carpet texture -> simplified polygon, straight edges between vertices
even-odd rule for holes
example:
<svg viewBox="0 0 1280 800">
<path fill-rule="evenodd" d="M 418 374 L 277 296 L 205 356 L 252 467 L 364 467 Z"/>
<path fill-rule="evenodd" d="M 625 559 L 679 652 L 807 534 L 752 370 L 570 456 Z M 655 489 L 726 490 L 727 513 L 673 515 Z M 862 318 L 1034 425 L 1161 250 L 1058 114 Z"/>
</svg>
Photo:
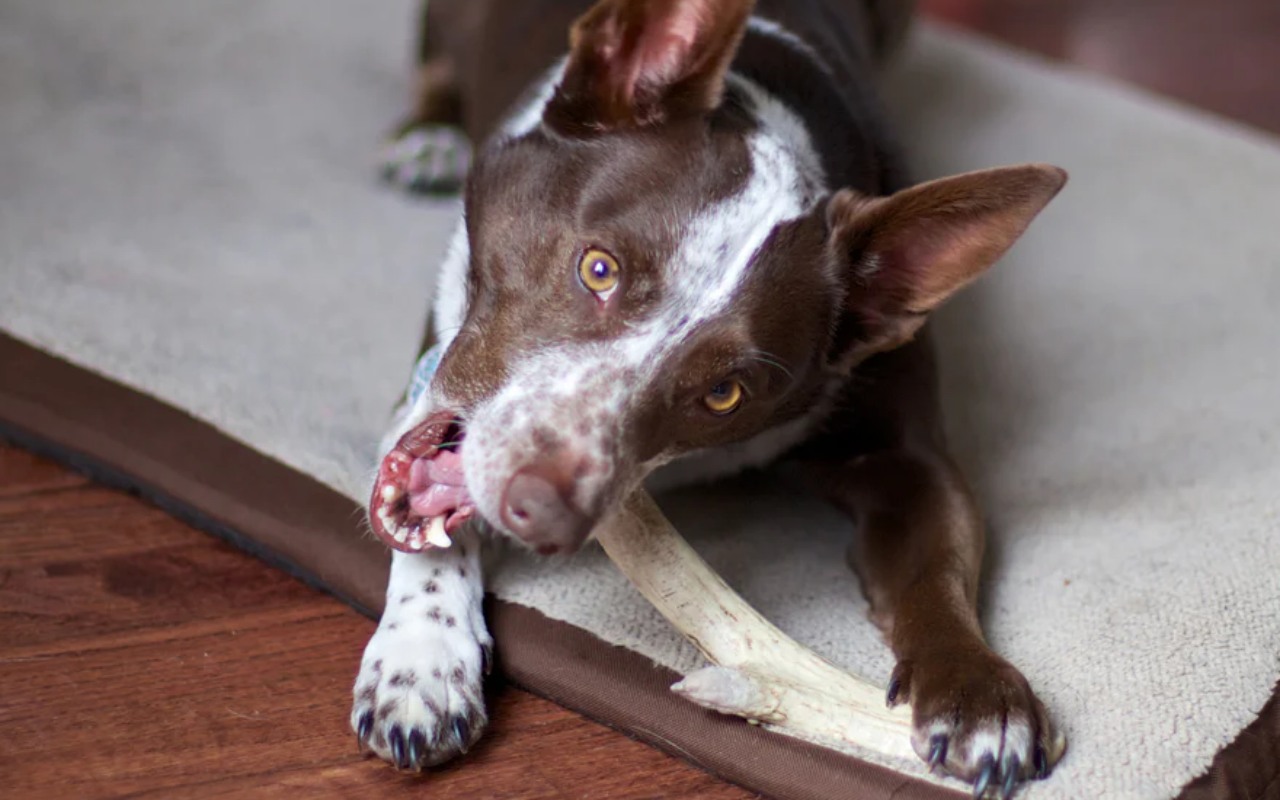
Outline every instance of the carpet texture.
<svg viewBox="0 0 1280 800">
<path fill-rule="evenodd" d="M 1280 674 L 1280 271 L 1280 148 L 1260 135 L 951 33 L 923 29 L 888 80 L 888 96 L 920 177 L 1031 159 L 1067 167 L 1073 180 L 993 274 L 944 310 L 938 324 L 950 431 L 991 521 L 985 617 L 991 643 L 1022 668 L 1070 737 L 1070 751 L 1053 780 L 1029 788 L 1026 798 L 1171 797 L 1259 713 Z M 433 275 L 458 204 L 416 202 L 379 187 L 371 178 L 374 146 L 405 103 L 412 1 L 357 5 L 332 0 L 196 0 L 178 5 L 147 0 L 0 0 L 0 326 L 22 339 L 191 412 L 236 438 L 362 501 L 376 440 L 411 367 Z M 670 516 L 729 582 L 787 631 L 839 663 L 883 682 L 892 666 L 842 558 L 851 533 L 841 515 L 749 476 L 731 485 L 679 492 L 663 499 Z M 683 671 L 700 661 L 595 550 L 564 563 L 507 558 L 492 582 L 495 593 Z"/>
</svg>

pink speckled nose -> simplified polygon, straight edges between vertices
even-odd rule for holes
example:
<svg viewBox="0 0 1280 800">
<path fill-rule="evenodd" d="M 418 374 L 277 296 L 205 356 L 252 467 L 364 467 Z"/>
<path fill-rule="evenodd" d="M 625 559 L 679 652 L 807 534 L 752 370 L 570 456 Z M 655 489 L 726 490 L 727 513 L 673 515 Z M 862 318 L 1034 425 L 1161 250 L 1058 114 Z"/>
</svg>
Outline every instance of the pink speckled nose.
<svg viewBox="0 0 1280 800">
<path fill-rule="evenodd" d="M 579 548 L 593 526 L 593 520 L 577 508 L 572 500 L 575 486 L 574 470 L 571 464 L 540 462 L 523 468 L 510 479 L 504 492 L 502 503 L 502 520 L 508 529 L 539 552 L 545 554 L 572 552 Z"/>
</svg>

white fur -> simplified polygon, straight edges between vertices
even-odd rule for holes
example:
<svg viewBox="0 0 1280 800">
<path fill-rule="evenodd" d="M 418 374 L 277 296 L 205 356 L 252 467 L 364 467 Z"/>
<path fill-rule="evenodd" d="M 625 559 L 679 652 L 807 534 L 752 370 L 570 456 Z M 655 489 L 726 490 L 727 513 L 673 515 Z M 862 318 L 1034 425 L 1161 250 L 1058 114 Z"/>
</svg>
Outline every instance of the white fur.
<svg viewBox="0 0 1280 800">
<path fill-rule="evenodd" d="M 591 508 L 604 498 L 601 493 L 611 488 L 618 492 L 627 487 L 618 485 L 615 474 L 610 450 L 619 440 L 617 426 L 625 423 L 635 385 L 621 365 L 608 363 L 612 347 L 592 344 L 544 350 L 512 366 L 511 377 L 502 390 L 477 409 L 469 422 L 464 465 L 467 486 L 480 514 L 490 521 L 500 521 L 502 497 L 508 480 L 519 468 L 539 457 L 539 440 L 563 441 L 576 457 L 594 462 L 599 467 L 578 477 L 575 500 L 580 507 Z"/>
<path fill-rule="evenodd" d="M 1027 765 L 1032 763 L 1036 741 L 1029 719 L 1012 717 L 1006 720 L 1003 732 L 1002 748 L 1000 758 L 1007 763 L 1016 755 L 1021 765 Z"/>
<path fill-rule="evenodd" d="M 667 285 L 675 294 L 664 310 L 634 334 L 619 340 L 620 354 L 630 364 L 650 364 L 660 369 L 662 357 L 694 330 L 725 310 L 741 286 L 763 243 L 777 226 L 805 215 L 827 189 L 817 153 L 801 120 L 789 109 L 751 81 L 731 74 L 728 78 L 752 99 L 761 128 L 749 137 L 752 171 L 748 182 L 739 193 L 710 208 L 688 224 L 681 246 L 667 267 L 671 277 Z M 730 256 L 723 261 L 718 257 L 722 251 Z"/>
<path fill-rule="evenodd" d="M 526 95 L 524 100 L 500 127 L 503 135 L 509 138 L 516 138 L 526 134 L 541 126 L 546 106 L 552 98 L 562 78 L 567 61 L 567 57 L 558 62 L 546 72 L 538 82 Z"/>
<path fill-rule="evenodd" d="M 981 761 L 982 757 L 989 754 L 998 761 L 1002 748 L 1002 741 L 1001 720 L 997 718 L 991 718 L 977 725 L 977 730 L 973 731 L 968 739 L 971 754 L 971 759 L 975 764 Z"/>
<path fill-rule="evenodd" d="M 997 776 L 1009 769 L 1015 757 L 1021 768 L 1033 768 L 1037 741 L 1030 718 L 1019 715 L 1003 719 L 995 716 L 979 720 L 966 720 L 963 747 L 956 741 L 959 734 L 953 719 L 937 719 L 930 723 L 925 732 L 916 733 L 915 746 L 920 757 L 928 760 L 931 738 L 941 735 L 947 737 L 950 745 L 947 759 L 951 764 L 963 763 L 962 772 L 975 773 L 984 759 L 989 755 L 997 767 Z"/>
<path fill-rule="evenodd" d="M 467 719 L 467 727 L 476 735 L 484 724 L 482 649 L 491 648 L 491 639 L 484 622 L 481 605 L 483 594 L 479 541 L 475 534 L 461 533 L 451 548 L 418 554 L 394 553 L 383 616 L 365 651 L 355 686 L 351 725 L 358 732 L 362 718 L 371 712 L 375 717 L 373 734 L 363 743 L 383 758 L 391 760 L 390 740 L 392 729 L 398 726 L 406 740 L 415 729 L 421 731 L 431 752 L 427 759 L 433 764 L 465 749 L 471 741 L 459 741 L 452 725 L 455 718 Z"/>
<path fill-rule="evenodd" d="M 436 341 L 446 347 L 464 322 L 466 307 L 466 278 L 470 260 L 470 244 L 465 219 L 459 219 L 448 245 L 445 256 L 440 268 L 432 316 Z"/>
</svg>

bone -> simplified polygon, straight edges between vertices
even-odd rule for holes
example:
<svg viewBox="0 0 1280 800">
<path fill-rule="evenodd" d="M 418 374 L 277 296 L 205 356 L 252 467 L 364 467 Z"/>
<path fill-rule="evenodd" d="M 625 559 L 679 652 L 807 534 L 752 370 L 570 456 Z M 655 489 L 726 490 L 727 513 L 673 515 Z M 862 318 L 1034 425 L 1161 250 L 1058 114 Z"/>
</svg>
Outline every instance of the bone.
<svg viewBox="0 0 1280 800">
<path fill-rule="evenodd" d="M 829 746 L 857 748 L 891 758 L 917 760 L 911 745 L 911 720 L 908 706 L 887 709 L 884 688 L 839 668 L 787 636 L 753 609 L 716 574 L 666 519 L 649 494 L 641 488 L 593 532 L 612 561 L 650 603 L 711 662 L 711 666 L 693 671 L 671 689 L 696 704 L 718 712 L 739 716 L 782 733 Z"/>
</svg>

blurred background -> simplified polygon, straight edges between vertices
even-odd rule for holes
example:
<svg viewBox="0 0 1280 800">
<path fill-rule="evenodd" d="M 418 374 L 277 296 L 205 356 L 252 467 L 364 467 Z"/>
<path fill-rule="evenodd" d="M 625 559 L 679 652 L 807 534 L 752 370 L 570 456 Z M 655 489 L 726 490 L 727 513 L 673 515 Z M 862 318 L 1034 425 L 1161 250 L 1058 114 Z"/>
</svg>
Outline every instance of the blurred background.
<svg viewBox="0 0 1280 800">
<path fill-rule="evenodd" d="M 1280 132 L 1280 6 L 1276 0 L 920 0 L 920 10 L 928 17 L 977 32 L 1151 90 L 1182 101 L 1275 132 Z"/>
</svg>

